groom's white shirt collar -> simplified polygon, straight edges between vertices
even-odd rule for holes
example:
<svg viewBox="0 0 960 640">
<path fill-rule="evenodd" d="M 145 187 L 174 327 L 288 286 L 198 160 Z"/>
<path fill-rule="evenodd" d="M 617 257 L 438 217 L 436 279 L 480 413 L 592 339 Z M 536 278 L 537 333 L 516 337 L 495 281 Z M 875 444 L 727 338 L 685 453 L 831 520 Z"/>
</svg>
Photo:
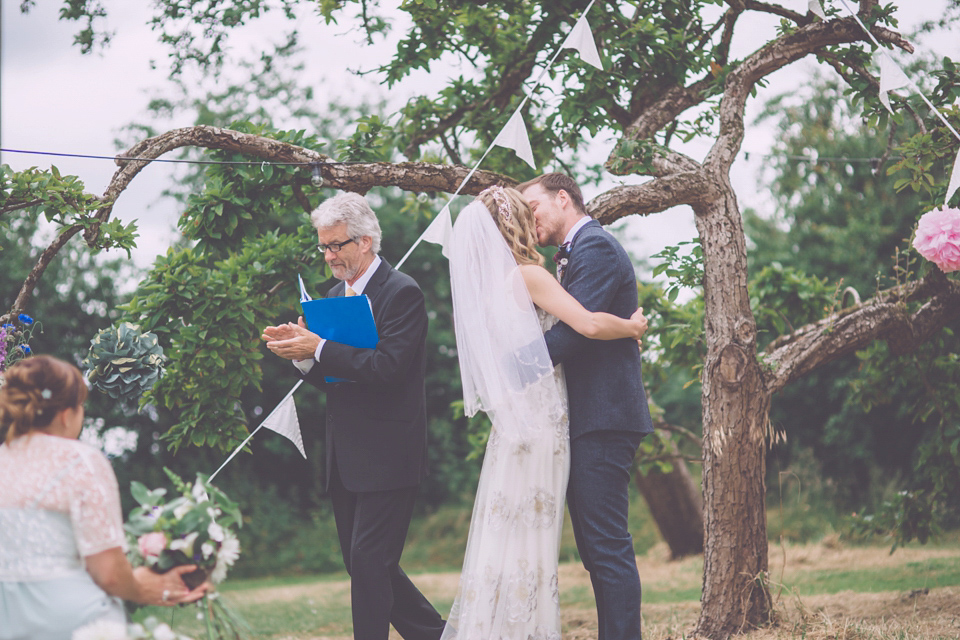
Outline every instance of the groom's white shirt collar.
<svg viewBox="0 0 960 640">
<path fill-rule="evenodd" d="M 382 260 L 379 255 L 375 255 L 373 260 L 364 273 L 357 279 L 353 285 L 349 285 L 344 281 L 345 288 L 350 287 L 357 295 L 361 295 L 375 272 L 380 267 Z M 326 341 L 322 338 L 315 351 L 314 360 L 292 360 L 293 364 L 305 374 L 309 372 L 315 362 L 319 362 L 322 349 Z"/>
<path fill-rule="evenodd" d="M 584 215 L 570 230 L 566 236 L 564 240 L 564 244 L 571 243 L 579 230 L 593 219 L 589 216 Z"/>
</svg>

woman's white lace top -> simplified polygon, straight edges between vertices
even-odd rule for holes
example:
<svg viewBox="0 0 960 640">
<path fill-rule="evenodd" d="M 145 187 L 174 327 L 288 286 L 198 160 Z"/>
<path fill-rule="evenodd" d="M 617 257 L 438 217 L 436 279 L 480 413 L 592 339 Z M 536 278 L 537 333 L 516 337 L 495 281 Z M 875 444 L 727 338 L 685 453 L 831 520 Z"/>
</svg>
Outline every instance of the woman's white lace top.
<svg viewBox="0 0 960 640">
<path fill-rule="evenodd" d="M 110 464 L 100 451 L 79 441 L 37 432 L 0 446 L 0 476 L 3 480 L 0 495 L 0 581 L 40 580 L 58 577 L 84 567 L 81 558 L 112 548 L 126 546 L 116 477 Z"/>
</svg>

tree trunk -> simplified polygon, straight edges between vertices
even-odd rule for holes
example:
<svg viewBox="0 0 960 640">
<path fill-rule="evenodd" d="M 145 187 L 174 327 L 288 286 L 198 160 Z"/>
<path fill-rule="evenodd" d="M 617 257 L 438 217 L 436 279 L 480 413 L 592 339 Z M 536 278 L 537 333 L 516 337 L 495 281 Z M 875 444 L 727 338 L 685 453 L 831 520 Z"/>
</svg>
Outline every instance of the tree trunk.
<svg viewBox="0 0 960 640">
<path fill-rule="evenodd" d="M 672 460 L 673 468 L 669 473 L 664 473 L 655 468 L 645 474 L 639 469 L 634 476 L 635 484 L 645 500 L 661 534 L 671 550 L 671 559 L 677 559 L 684 556 L 702 553 L 704 541 L 703 512 L 701 492 L 691 475 L 685 462 L 674 444 L 673 452 L 678 454 L 677 459 Z"/>
<path fill-rule="evenodd" d="M 701 612 L 696 631 L 697 635 L 718 640 L 769 620 L 770 600 L 766 580 L 768 564 L 765 510 L 765 471 L 764 448 L 770 400 L 756 355 L 756 325 L 748 299 L 745 237 L 735 195 L 725 175 L 717 186 L 721 196 L 716 202 L 696 209 L 696 222 L 704 253 L 705 334 L 707 349 L 702 382 L 703 419 L 704 575 Z"/>
</svg>

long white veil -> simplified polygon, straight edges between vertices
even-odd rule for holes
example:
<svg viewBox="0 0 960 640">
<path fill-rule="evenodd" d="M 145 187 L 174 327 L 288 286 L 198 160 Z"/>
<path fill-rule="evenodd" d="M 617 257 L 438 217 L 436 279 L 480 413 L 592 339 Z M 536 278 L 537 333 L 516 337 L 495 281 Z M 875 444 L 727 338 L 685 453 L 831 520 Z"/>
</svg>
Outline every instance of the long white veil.
<svg viewBox="0 0 960 640">
<path fill-rule="evenodd" d="M 493 421 L 476 495 L 459 587 L 441 640 L 489 640 L 493 638 L 561 638 L 557 562 L 569 463 L 567 409 L 564 382 L 550 361 L 540 321 L 514 257 L 486 206 L 477 200 L 466 207 L 455 221 L 451 242 L 450 264 L 454 317 L 466 413 L 486 412 Z"/>
<path fill-rule="evenodd" d="M 480 409 L 491 415 L 498 413 L 504 427 L 523 427 L 531 422 L 521 399 L 534 383 L 552 374 L 553 369 L 536 312 L 515 259 L 486 206 L 475 200 L 460 213 L 453 228 L 450 265 L 454 320 L 463 387 L 465 413 L 470 417 Z M 504 411 L 521 412 L 514 421 L 503 415 Z"/>
</svg>

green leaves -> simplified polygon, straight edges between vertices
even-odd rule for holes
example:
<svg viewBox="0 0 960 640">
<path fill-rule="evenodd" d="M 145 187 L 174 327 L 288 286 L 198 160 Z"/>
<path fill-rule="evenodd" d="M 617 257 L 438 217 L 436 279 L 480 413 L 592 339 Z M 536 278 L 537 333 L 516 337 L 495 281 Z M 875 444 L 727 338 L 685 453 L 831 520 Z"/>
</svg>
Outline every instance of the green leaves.
<svg viewBox="0 0 960 640">
<path fill-rule="evenodd" d="M 175 423 L 163 437 L 174 451 L 185 444 L 215 447 L 227 452 L 238 445 L 248 433 L 247 419 L 241 408 L 241 396 L 253 388 L 261 388 L 261 329 L 283 317 L 295 319 L 297 295 L 295 274 L 312 266 L 302 258 L 308 255 L 314 263 L 319 260 L 310 248 L 316 239 L 304 224 L 296 235 L 282 235 L 272 232 L 243 240 L 239 252 L 218 261 L 195 249 L 171 250 L 157 262 L 124 311 L 157 334 L 168 358 L 167 373 L 145 398 L 173 416 Z"/>
<path fill-rule="evenodd" d="M 348 138 L 335 142 L 339 159 L 343 161 L 364 162 L 385 162 L 391 160 L 393 149 L 393 140 L 395 136 L 393 129 L 382 121 L 378 115 L 362 116 L 357 122 L 356 132 Z"/>
<path fill-rule="evenodd" d="M 819 278 L 807 275 L 797 268 L 785 267 L 779 263 L 774 262 L 760 270 L 751 280 L 750 285 L 751 307 L 755 315 L 758 331 L 768 336 L 765 340 L 760 340 L 761 345 L 779 336 L 793 331 L 798 327 L 817 321 L 833 311 L 838 301 L 835 299 L 836 288 L 828 285 L 826 278 Z"/>
<path fill-rule="evenodd" d="M 659 259 L 663 261 L 654 267 L 653 275 L 666 274 L 671 280 L 666 289 L 668 299 L 672 302 L 676 300 L 682 287 L 697 288 L 702 287 L 703 271 L 703 251 L 698 239 L 690 241 L 683 241 L 675 245 L 666 247 L 660 252 L 650 257 Z M 681 248 L 690 245 L 690 251 L 681 254 Z"/>
</svg>

